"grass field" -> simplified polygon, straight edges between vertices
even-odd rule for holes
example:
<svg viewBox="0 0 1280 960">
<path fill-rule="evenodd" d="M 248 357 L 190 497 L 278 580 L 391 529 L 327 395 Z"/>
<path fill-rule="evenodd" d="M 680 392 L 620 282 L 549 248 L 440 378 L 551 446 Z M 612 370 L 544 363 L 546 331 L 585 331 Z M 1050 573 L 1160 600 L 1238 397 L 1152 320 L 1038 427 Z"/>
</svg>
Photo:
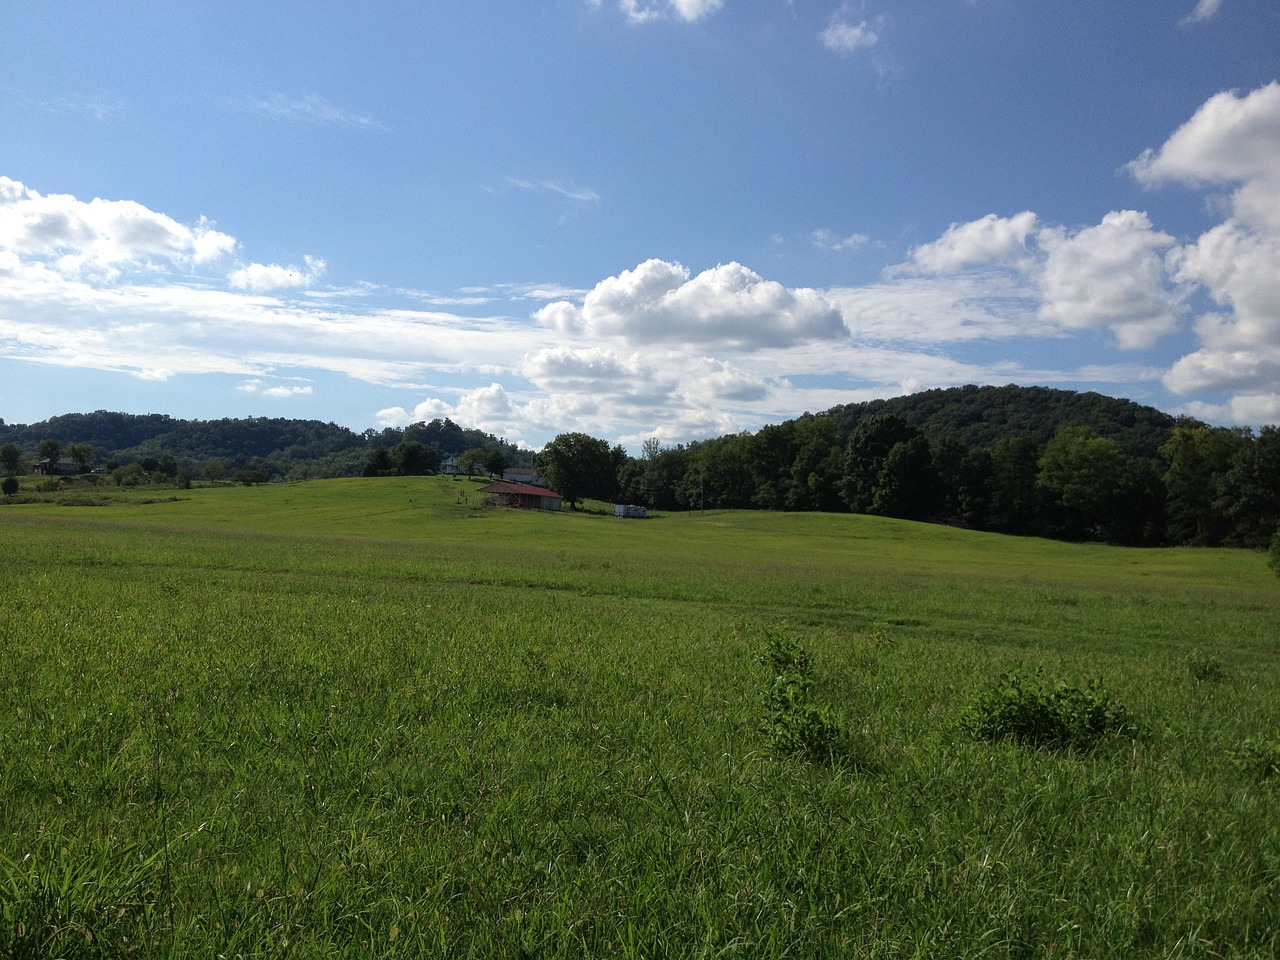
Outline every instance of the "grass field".
<svg viewBox="0 0 1280 960">
<path fill-rule="evenodd" d="M 1280 732 L 1280 584 L 1259 553 L 1207 550 L 1131 550 L 1008 538 L 858 516 L 710 512 L 628 521 L 587 513 L 541 514 L 479 508 L 473 482 L 423 478 L 209 488 L 0 506 L 0 956 L 911 957 L 1267 957 L 1280 954 L 1280 780 L 1267 763 Z M 974 740 L 960 722 L 972 700 L 1008 672 L 1082 688 L 1093 678 L 1137 720 L 1137 736 L 1109 736 L 1087 751 Z M 838 752 L 809 758 L 780 751 L 769 735 L 772 670 L 760 655 L 783 641 L 808 651 L 806 700 L 841 732 Z"/>
</svg>

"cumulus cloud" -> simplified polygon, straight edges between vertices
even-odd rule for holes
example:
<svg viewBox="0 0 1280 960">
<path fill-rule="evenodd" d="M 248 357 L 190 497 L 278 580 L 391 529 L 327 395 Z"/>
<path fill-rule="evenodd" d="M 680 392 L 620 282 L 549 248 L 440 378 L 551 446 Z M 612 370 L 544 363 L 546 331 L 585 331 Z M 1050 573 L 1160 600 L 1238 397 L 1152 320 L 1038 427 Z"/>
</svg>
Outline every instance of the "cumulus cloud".
<svg viewBox="0 0 1280 960">
<path fill-rule="evenodd" d="M 323 275 L 326 265 L 323 260 L 309 255 L 304 258 L 304 267 L 254 263 L 238 268 L 228 275 L 228 282 L 233 289 L 261 292 L 283 289 L 309 287 Z"/>
<path fill-rule="evenodd" d="M 1012 265 L 1024 264 L 1028 256 L 1027 244 L 1029 235 L 1037 227 L 1037 216 L 1029 210 L 1004 219 L 992 213 L 978 220 L 960 224 L 954 222 L 939 239 L 917 247 L 911 251 L 909 258 L 913 265 L 928 273 L 946 273 L 981 264 Z"/>
<path fill-rule="evenodd" d="M 43 195 L 15 180 L 0 175 L 0 247 L 23 259 L 40 259 L 66 275 L 84 272 L 114 277 L 124 268 L 150 268 L 160 260 L 173 267 L 208 263 L 231 253 L 236 247 L 235 239 L 214 229 L 210 222 L 203 219 L 189 227 L 134 201 L 114 201 L 97 198 L 87 202 L 65 194 Z"/>
<path fill-rule="evenodd" d="M 1042 278 L 1044 302 L 1040 314 L 1069 328 L 1110 328 L 1122 348 L 1150 347 L 1157 338 L 1174 330 L 1179 314 L 1179 296 L 1167 284 L 1165 262 L 1160 252 L 1174 244 L 1174 237 L 1154 229 L 1146 214 L 1130 210 L 1107 213 L 1100 224 L 1072 233 L 1063 228 L 1042 229 L 1037 240 L 1046 254 Z"/>
<path fill-rule="evenodd" d="M 1213 96 L 1157 150 L 1148 149 L 1125 168 L 1141 183 L 1151 186 L 1174 182 L 1196 187 L 1236 185 L 1231 197 L 1232 218 L 1247 226 L 1280 232 L 1280 82 L 1274 81 L 1242 97 L 1230 90 Z"/>
<path fill-rule="evenodd" d="M 1174 249 L 1169 258 L 1177 281 L 1202 291 L 1217 309 L 1204 312 L 1194 323 L 1199 348 L 1173 364 L 1164 379 L 1170 389 L 1183 395 L 1212 389 L 1234 395 L 1216 408 L 1233 411 L 1268 411 L 1280 396 L 1280 83 L 1273 82 L 1242 96 L 1232 90 L 1214 95 L 1158 149 L 1147 149 L 1126 168 L 1138 181 L 1151 187 L 1173 183 L 1195 188 L 1221 187 L 1230 189 L 1229 216 L 1194 241 Z"/>
<path fill-rule="evenodd" d="M 553 302 L 534 314 L 543 325 L 564 332 L 581 331 L 595 336 L 618 337 L 628 342 L 721 346 L 736 349 L 786 345 L 814 339 L 832 339 L 844 335 L 840 312 L 815 289 L 789 288 L 761 276 L 738 263 L 722 264 L 692 277 L 682 264 L 652 259 L 601 282 L 586 295 L 580 307 L 566 301 Z"/>
</svg>

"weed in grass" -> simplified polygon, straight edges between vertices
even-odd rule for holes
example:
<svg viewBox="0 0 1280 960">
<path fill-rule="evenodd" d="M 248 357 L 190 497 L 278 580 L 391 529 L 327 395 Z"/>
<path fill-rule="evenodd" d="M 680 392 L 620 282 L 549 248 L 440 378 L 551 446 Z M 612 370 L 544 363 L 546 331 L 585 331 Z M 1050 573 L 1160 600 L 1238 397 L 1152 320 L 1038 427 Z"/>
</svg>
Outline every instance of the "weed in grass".
<svg viewBox="0 0 1280 960">
<path fill-rule="evenodd" d="M 832 762 L 845 753 L 843 730 L 829 707 L 814 704 L 811 693 L 814 680 L 809 673 L 809 653 L 791 637 L 771 637 L 768 648 L 756 659 L 763 665 L 770 668 L 774 675 L 765 696 L 766 716 L 763 727 L 775 756 Z"/>
<path fill-rule="evenodd" d="M 1050 688 L 1038 681 L 1029 683 L 1016 673 L 1007 673 L 975 698 L 961 716 L 961 724 L 974 738 L 991 741 L 1010 740 L 1029 746 L 1087 752 L 1109 737 L 1135 737 L 1139 728 L 1127 708 L 1105 692 L 1097 681 L 1090 681 L 1083 689 L 1060 681 Z"/>
<path fill-rule="evenodd" d="M 1246 739 L 1231 755 L 1236 766 L 1243 771 L 1264 780 L 1280 776 L 1280 738 L 1255 737 Z"/>
<path fill-rule="evenodd" d="M 1182 660 L 1190 678 L 1198 683 L 1218 683 L 1226 679 L 1227 673 L 1225 663 L 1217 656 L 1196 649 Z"/>
</svg>

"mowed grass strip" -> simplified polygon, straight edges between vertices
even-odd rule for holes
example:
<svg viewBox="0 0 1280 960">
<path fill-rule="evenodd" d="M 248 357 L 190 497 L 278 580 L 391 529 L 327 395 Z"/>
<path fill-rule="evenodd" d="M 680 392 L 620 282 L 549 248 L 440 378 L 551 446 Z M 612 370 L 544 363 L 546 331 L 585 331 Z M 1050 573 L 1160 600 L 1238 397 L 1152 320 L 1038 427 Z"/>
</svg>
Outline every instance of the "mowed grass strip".
<svg viewBox="0 0 1280 960">
<path fill-rule="evenodd" d="M 1272 957 L 1280 950 L 1280 839 L 1275 782 L 1231 762 L 1242 740 L 1280 733 L 1276 664 L 1280 588 L 1260 555 L 1229 551 L 1132 551 L 996 537 L 863 517 L 713 513 L 628 521 L 592 514 L 532 514 L 479 508 L 472 483 L 434 478 L 192 490 L 177 501 L 82 508 L 30 504 L 0 511 L 0 954 L 19 956 L 1003 956 Z M 974 696 L 1008 670 L 1081 684 L 1095 676 L 1135 714 L 1142 732 L 1080 754 L 971 740 L 959 720 Z M 812 763 L 772 755 L 763 729 L 769 677 L 757 657 L 779 635 L 810 651 L 814 701 L 830 709 L 849 741 L 848 762 Z"/>
</svg>

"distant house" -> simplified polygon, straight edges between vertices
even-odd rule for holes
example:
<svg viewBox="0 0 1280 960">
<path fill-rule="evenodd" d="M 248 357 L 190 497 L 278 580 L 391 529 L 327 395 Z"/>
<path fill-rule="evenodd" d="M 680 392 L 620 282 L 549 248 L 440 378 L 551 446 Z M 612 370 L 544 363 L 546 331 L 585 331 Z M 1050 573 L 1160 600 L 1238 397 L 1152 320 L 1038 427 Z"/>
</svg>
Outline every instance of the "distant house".
<svg viewBox="0 0 1280 960">
<path fill-rule="evenodd" d="M 480 488 L 478 492 L 492 498 L 493 502 L 500 505 L 528 509 L 536 509 L 557 511 L 561 509 L 563 498 L 558 494 L 544 487 L 505 481 L 495 481 Z"/>
<path fill-rule="evenodd" d="M 541 487 L 544 485 L 535 468 L 531 467 L 511 467 L 504 470 L 502 479 L 509 482 Z"/>
<path fill-rule="evenodd" d="M 442 459 L 439 473 L 447 475 L 461 475 L 465 472 L 461 469 L 455 456 L 450 455 Z"/>
<path fill-rule="evenodd" d="M 77 462 L 68 457 L 60 457 L 56 463 L 47 458 L 39 460 L 35 465 L 35 474 L 45 476 L 66 476 L 75 475 L 81 472 L 81 468 Z"/>
</svg>

